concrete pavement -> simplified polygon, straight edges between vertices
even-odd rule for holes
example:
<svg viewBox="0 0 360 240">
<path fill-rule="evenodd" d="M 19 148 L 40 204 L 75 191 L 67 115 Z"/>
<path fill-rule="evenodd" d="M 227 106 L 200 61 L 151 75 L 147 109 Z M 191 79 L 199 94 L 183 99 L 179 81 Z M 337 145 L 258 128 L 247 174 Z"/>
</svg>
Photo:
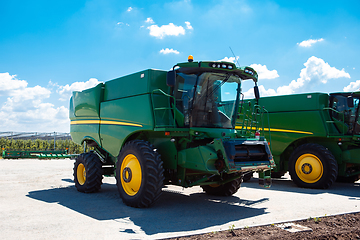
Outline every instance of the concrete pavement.
<svg viewBox="0 0 360 240">
<path fill-rule="evenodd" d="M 215 197 L 204 194 L 200 187 L 185 189 L 173 186 L 164 187 L 162 197 L 149 209 L 137 209 L 129 207 L 121 202 L 113 176 L 104 178 L 101 192 L 90 194 L 79 193 L 74 186 L 72 173 L 74 160 L 29 160 L 0 160 L 0 231 L 3 239 L 158 239 L 217 231 L 226 230 L 233 225 L 237 228 L 283 222 L 315 217 L 360 211 L 360 183 L 349 184 L 341 183 L 335 183 L 329 190 L 302 189 L 295 186 L 286 174 L 284 179 L 273 180 L 273 186 L 269 189 L 264 189 L 259 186 L 256 178 L 244 183 L 238 192 L 230 197 Z"/>
</svg>

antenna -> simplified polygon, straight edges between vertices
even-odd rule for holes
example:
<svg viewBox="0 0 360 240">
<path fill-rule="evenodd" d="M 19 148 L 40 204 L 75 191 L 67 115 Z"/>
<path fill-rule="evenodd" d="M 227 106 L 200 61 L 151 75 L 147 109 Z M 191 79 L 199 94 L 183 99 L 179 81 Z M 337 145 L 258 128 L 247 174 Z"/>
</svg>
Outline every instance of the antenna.
<svg viewBox="0 0 360 240">
<path fill-rule="evenodd" d="M 229 46 L 230 49 L 233 55 L 238 66 L 239 68 L 240 66 L 240 64 L 239 64 L 237 59 L 231 47 Z"/>
</svg>

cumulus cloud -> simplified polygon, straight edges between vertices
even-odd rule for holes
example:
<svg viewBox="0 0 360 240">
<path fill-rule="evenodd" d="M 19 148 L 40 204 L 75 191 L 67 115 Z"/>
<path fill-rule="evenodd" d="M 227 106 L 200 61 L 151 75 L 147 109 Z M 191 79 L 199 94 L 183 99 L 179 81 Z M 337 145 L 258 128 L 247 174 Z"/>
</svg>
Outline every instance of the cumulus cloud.
<svg viewBox="0 0 360 240">
<path fill-rule="evenodd" d="M 356 80 L 358 81 L 352 82 L 347 86 L 343 88 L 343 91 L 346 92 L 350 92 L 359 91 L 360 89 L 360 80 Z"/>
<path fill-rule="evenodd" d="M 154 22 L 152 18 L 148 17 L 145 21 L 147 23 L 153 24 Z"/>
<path fill-rule="evenodd" d="M 56 107 L 51 103 L 46 102 L 52 92 L 47 88 L 38 85 L 33 87 L 28 87 L 28 82 L 24 80 L 20 80 L 16 79 L 16 75 L 11 75 L 8 73 L 0 73 L 0 86 L 5 90 L 6 88 L 6 94 L 2 95 L 6 97 L 0 106 L 0 117 L 2 120 L 0 123 L 0 128 L 4 131 L 27 131 L 50 132 L 56 131 L 57 132 L 69 132 L 69 127 L 68 110 L 65 106 Z M 48 84 L 52 86 L 56 86 L 50 82 Z M 4 85 L 5 81 L 7 84 Z"/>
<path fill-rule="evenodd" d="M 185 35 L 185 29 L 181 26 L 177 26 L 172 23 L 167 24 L 169 25 L 163 25 L 159 27 L 158 25 L 152 25 L 147 28 L 148 29 L 150 30 L 150 35 L 155 37 L 161 39 L 166 36 L 174 36 Z"/>
<path fill-rule="evenodd" d="M 350 74 L 344 71 L 344 69 L 340 70 L 332 67 L 322 59 L 312 56 L 304 64 L 305 68 L 300 71 L 300 77 L 296 80 L 292 80 L 289 85 L 280 86 L 276 90 L 272 89 L 267 90 L 261 85 L 259 89 L 262 96 L 284 95 L 288 94 L 309 92 L 318 91 L 317 87 L 322 84 L 327 84 L 328 81 L 332 79 L 343 78 L 350 78 Z M 252 92 L 249 90 L 247 93 L 249 96 Z M 354 87 L 354 84 L 351 86 Z"/>
<path fill-rule="evenodd" d="M 259 79 L 273 79 L 279 77 L 279 76 L 276 70 L 268 70 L 266 65 L 256 64 L 252 64 L 249 66 L 256 70 L 257 71 Z"/>
<path fill-rule="evenodd" d="M 131 8 L 130 6 L 127 10 L 127 12 L 129 12 L 133 10 L 132 6 Z"/>
<path fill-rule="evenodd" d="M 292 80 L 290 84 L 286 86 L 282 86 L 277 89 L 277 93 L 281 95 L 284 94 L 289 94 L 300 91 L 302 92 L 315 90 L 316 86 L 320 84 L 326 84 L 330 79 L 345 78 L 350 78 L 349 73 L 346 73 L 344 69 L 339 70 L 334 67 L 332 67 L 322 59 L 313 56 L 308 59 L 306 63 L 304 63 L 305 68 L 301 69 L 300 76 L 297 80 Z"/>
<path fill-rule="evenodd" d="M 60 86 L 57 91 L 60 95 L 62 97 L 58 100 L 64 101 L 68 101 L 69 100 L 71 96 L 73 91 L 81 91 L 85 89 L 93 87 L 99 84 L 101 82 L 94 78 L 90 78 L 88 81 L 84 82 L 75 82 L 71 84 L 72 85 L 67 84 L 64 86 Z"/>
<path fill-rule="evenodd" d="M 191 22 L 186 21 L 185 24 L 186 24 L 186 28 L 190 30 L 194 29 L 193 28 L 190 23 Z"/>
<path fill-rule="evenodd" d="M 7 72 L 5 73 L 0 73 L 0 96 L 7 95 L 9 95 L 13 90 L 26 88 L 28 84 L 25 80 L 20 80 L 16 78 L 16 75 L 11 75 Z"/>
<path fill-rule="evenodd" d="M 325 40 L 322 38 L 319 39 L 313 39 L 305 40 L 300 43 L 296 43 L 301 47 L 310 47 L 314 44 L 318 42 L 321 42 Z"/>
<path fill-rule="evenodd" d="M 179 54 L 179 51 L 172 49 L 167 48 L 165 49 L 160 50 L 160 53 L 164 54 L 168 54 L 172 53 L 175 54 Z"/>
</svg>

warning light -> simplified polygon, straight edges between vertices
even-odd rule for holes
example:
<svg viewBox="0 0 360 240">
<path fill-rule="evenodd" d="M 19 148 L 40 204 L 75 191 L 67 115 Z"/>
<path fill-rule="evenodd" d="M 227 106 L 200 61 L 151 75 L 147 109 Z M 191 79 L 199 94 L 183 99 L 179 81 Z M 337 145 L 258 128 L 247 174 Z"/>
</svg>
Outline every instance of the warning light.
<svg viewBox="0 0 360 240">
<path fill-rule="evenodd" d="M 170 132 L 165 132 L 165 136 L 170 136 Z"/>
<path fill-rule="evenodd" d="M 193 62 L 193 60 L 194 60 L 192 55 L 189 55 L 188 58 L 188 62 Z"/>
</svg>

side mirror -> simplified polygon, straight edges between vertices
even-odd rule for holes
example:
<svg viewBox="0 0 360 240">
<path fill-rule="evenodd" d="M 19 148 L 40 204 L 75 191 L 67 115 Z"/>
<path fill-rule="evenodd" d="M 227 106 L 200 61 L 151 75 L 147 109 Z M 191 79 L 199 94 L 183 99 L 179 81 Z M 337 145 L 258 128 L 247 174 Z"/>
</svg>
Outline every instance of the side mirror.
<svg viewBox="0 0 360 240">
<path fill-rule="evenodd" d="M 254 88 L 254 94 L 256 99 L 258 100 L 260 97 L 260 95 L 259 90 L 257 85 L 255 85 Z"/>
<path fill-rule="evenodd" d="M 166 80 L 167 86 L 172 87 L 176 86 L 175 85 L 176 76 L 176 72 L 173 70 L 169 71 L 168 70 Z"/>
<path fill-rule="evenodd" d="M 353 108 L 354 106 L 354 100 L 352 96 L 349 96 L 347 99 L 347 103 L 348 107 Z"/>
</svg>

